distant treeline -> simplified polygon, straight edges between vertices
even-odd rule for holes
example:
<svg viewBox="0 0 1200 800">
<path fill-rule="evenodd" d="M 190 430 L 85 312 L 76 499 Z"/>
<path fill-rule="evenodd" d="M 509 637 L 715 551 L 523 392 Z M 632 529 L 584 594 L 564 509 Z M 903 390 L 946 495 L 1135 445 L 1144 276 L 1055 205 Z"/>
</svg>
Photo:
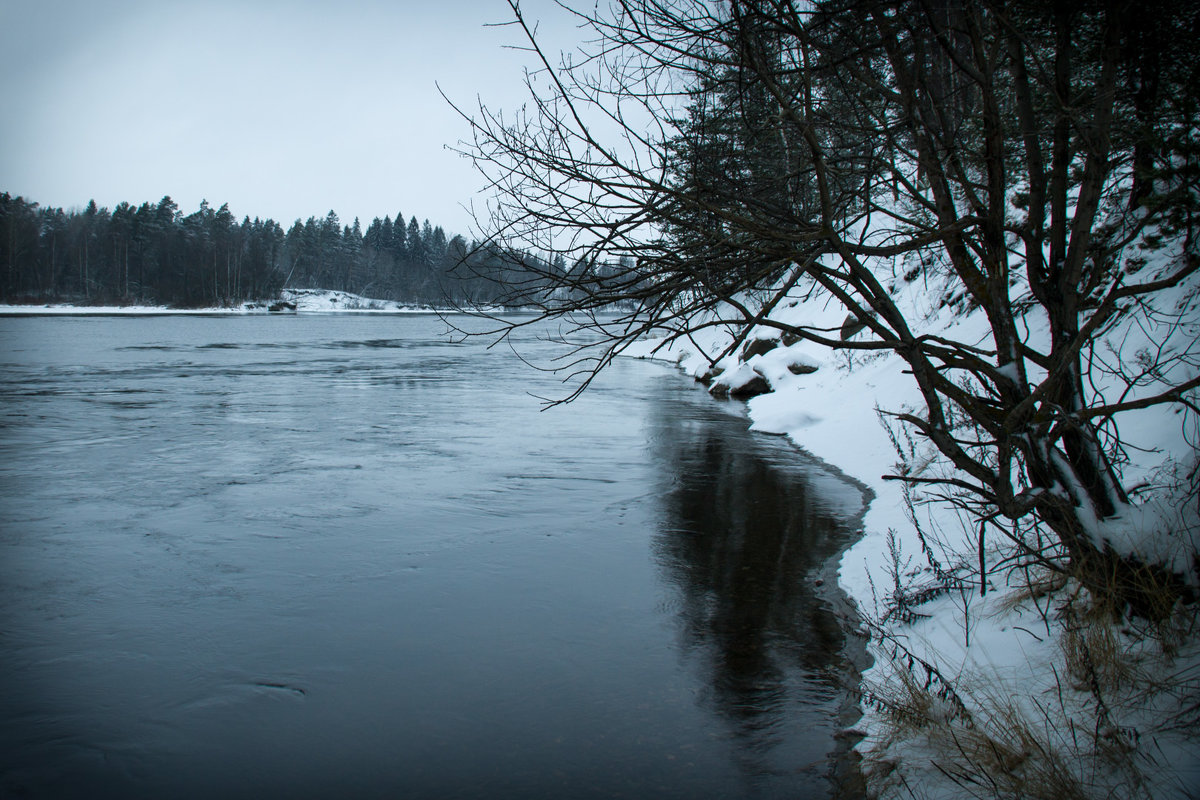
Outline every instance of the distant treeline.
<svg viewBox="0 0 1200 800">
<path fill-rule="evenodd" d="M 81 211 L 65 211 L 0 192 L 0 302 L 152 303 L 188 307 L 219 306 L 274 297 L 284 288 L 325 288 L 411 303 L 488 303 L 505 296 L 511 302 L 514 283 L 529 287 L 529 275 L 512 275 L 514 260 L 456 234 L 448 238 L 442 227 L 411 217 L 406 224 L 402 216 L 375 218 L 364 232 L 357 217 L 351 225 L 343 225 L 333 210 L 322 218 L 297 219 L 286 232 L 275 220 L 245 217 L 239 223 L 226 204 L 215 210 L 205 200 L 196 212 L 184 215 L 168 195 L 156 204 L 145 202 L 136 207 L 124 201 L 111 210 L 91 202 Z"/>
</svg>

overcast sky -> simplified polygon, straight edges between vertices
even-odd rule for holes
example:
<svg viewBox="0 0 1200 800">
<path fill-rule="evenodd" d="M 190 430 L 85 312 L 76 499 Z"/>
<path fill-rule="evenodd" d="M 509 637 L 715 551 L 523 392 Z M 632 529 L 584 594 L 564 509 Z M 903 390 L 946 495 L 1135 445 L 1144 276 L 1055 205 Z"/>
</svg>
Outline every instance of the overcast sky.
<svg viewBox="0 0 1200 800">
<path fill-rule="evenodd" d="M 172 0 L 0 0 L 0 189 L 47 206 L 82 207 L 90 198 L 109 208 L 123 200 L 136 204 L 169 195 L 189 214 L 206 198 L 214 208 L 227 201 L 235 216 L 270 217 L 283 224 L 335 210 L 347 225 L 358 215 L 364 228 L 373 216 L 419 216 L 458 234 L 470 231 L 469 203 L 482 182 L 466 160 L 444 148 L 470 135 L 465 124 L 439 95 L 437 84 L 456 102 L 473 108 L 479 95 L 491 106 L 510 108 L 522 103 L 522 71 L 529 55 L 503 47 L 519 43 L 518 30 L 484 26 L 511 18 L 506 0 L 326 0 L 219 0 L 179 2 Z M 570 49 L 582 34 L 550 0 L 522 0 L 526 15 L 542 21 L 541 34 L 558 49 Z"/>
</svg>

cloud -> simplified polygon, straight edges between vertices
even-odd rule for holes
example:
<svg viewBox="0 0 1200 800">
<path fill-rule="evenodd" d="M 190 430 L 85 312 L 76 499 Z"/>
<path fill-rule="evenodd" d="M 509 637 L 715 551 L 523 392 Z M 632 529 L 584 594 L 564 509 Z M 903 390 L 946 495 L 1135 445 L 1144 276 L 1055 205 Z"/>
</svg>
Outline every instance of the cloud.
<svg viewBox="0 0 1200 800">
<path fill-rule="evenodd" d="M 206 198 L 215 205 L 227 201 L 236 215 L 272 217 L 283 224 L 334 209 L 344 221 L 403 212 L 464 233 L 471 222 L 462 207 L 482 183 L 466 161 L 445 147 L 469 135 L 464 123 L 439 94 L 437 85 L 470 108 L 478 94 L 492 105 L 511 107 L 520 103 L 523 54 L 503 46 L 516 42 L 516 30 L 483 26 L 507 18 L 507 3 L 495 1 L 445 4 L 282 2 L 151 3 L 134 0 L 105 4 L 53 1 L 8 3 L 0 20 L 0 92 L 8 120 L 0 139 L 0 188 L 48 205 L 81 206 L 93 197 L 102 205 L 158 199 L 168 193 L 188 212 Z M 536 4 L 533 13 L 551 18 L 549 4 Z M 561 24 L 555 31 L 571 36 L 574 28 Z"/>
</svg>

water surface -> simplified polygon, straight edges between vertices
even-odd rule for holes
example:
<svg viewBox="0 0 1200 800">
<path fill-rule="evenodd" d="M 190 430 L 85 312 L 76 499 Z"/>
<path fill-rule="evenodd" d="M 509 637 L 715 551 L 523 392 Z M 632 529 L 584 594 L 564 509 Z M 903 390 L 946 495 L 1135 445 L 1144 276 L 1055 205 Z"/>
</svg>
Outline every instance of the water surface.
<svg viewBox="0 0 1200 800">
<path fill-rule="evenodd" d="M 0 797 L 89 797 L 722 798 L 835 796 L 846 743 L 834 737 L 848 710 L 841 683 L 859 649 L 834 611 L 827 561 L 854 536 L 862 492 L 777 439 L 749 434 L 738 404 L 719 403 L 661 364 L 621 360 L 578 402 L 546 411 L 532 395 L 561 396 L 560 378 L 526 368 L 505 349 L 451 341 L 436 317 L 286 316 L 282 317 L 0 318 Z M 518 345 L 523 356 L 543 361 L 553 352 L 529 333 Z"/>
</svg>

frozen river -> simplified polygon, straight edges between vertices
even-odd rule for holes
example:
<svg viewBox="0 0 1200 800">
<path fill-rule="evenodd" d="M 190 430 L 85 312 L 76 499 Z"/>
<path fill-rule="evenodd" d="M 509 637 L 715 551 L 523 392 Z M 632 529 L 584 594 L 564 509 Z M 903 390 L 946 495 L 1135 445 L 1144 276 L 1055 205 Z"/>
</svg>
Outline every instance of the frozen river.
<svg viewBox="0 0 1200 800">
<path fill-rule="evenodd" d="M 833 736 L 846 716 L 845 670 L 861 646 L 844 632 L 826 561 L 850 540 L 864 499 L 857 489 L 774 438 L 749 434 L 739 405 L 714 401 L 672 368 L 622 359 L 576 403 L 544 411 L 531 395 L 563 395 L 559 378 L 530 369 L 504 349 L 451 341 L 436 316 L 0 317 L 0 797 L 801 798 L 833 796 L 847 743 Z M 538 362 L 554 351 L 528 334 L 518 350 Z"/>
</svg>

